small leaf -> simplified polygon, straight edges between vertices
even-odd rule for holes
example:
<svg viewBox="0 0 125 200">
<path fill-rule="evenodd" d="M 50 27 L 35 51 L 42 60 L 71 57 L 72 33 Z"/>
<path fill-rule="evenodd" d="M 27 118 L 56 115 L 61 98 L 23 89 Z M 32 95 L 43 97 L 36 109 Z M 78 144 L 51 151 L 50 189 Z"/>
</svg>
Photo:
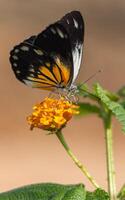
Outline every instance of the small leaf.
<svg viewBox="0 0 125 200">
<path fill-rule="evenodd" d="M 119 103 L 123 108 L 125 111 L 125 100 L 121 101 Z"/>
<path fill-rule="evenodd" d="M 103 190 L 99 188 L 100 189 L 97 189 L 93 192 L 87 192 L 86 196 L 86 200 L 109 200 L 110 199 L 108 193 Z"/>
<path fill-rule="evenodd" d="M 92 113 L 99 114 L 100 114 L 100 110 L 98 106 L 90 104 L 91 103 L 81 103 L 81 102 L 77 105 L 79 105 L 79 111 L 80 111 L 79 115 L 82 116 L 89 114 L 94 114 Z"/>
<path fill-rule="evenodd" d="M 122 106 L 118 103 L 113 101 L 106 95 L 105 90 L 103 90 L 101 86 L 98 84 L 95 85 L 95 90 L 96 94 L 100 99 L 107 107 L 110 111 L 111 110 L 114 115 L 115 115 L 118 120 L 122 125 L 123 127 L 122 129 L 125 133 L 125 111 Z"/>
<path fill-rule="evenodd" d="M 19 188 L 6 192 L 0 194 L 0 200 L 6 200 L 10 199 L 15 200 L 29 200 L 27 199 L 34 200 L 72 200 L 85 200 L 86 194 L 86 192 L 83 185 L 82 184 L 72 185 L 66 185 L 47 183 L 36 184 L 23 187 Z"/>
<path fill-rule="evenodd" d="M 121 102 L 120 101 L 120 105 L 125 109 L 125 101 Z"/>
<path fill-rule="evenodd" d="M 125 98 L 125 86 L 123 86 L 118 92 L 117 91 L 118 95 L 124 98 Z"/>
<path fill-rule="evenodd" d="M 125 200 L 125 185 L 123 185 L 123 186 L 118 194 L 118 196 L 117 196 L 119 200 Z"/>
<path fill-rule="evenodd" d="M 89 89 L 88 85 L 81 83 L 77 85 L 77 89 L 80 91 L 87 91 L 85 92 L 89 91 Z"/>
<path fill-rule="evenodd" d="M 82 83 L 83 84 L 80 84 L 77 86 L 78 94 L 83 97 L 87 97 L 93 100 L 97 100 L 97 99 L 96 95 L 92 93 L 87 85 Z"/>
</svg>

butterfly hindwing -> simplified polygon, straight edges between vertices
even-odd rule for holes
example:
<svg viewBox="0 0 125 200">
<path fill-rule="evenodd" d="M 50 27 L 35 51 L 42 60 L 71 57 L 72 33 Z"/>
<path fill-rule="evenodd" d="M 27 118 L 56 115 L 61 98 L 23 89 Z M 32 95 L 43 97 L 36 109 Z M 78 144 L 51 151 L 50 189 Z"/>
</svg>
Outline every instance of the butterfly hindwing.
<svg viewBox="0 0 125 200">
<path fill-rule="evenodd" d="M 40 49 L 32 44 L 33 43 L 33 39 L 31 36 L 31 38 L 18 45 L 11 51 L 10 60 L 14 72 L 17 78 L 18 79 L 26 84 L 37 88 L 50 89 L 50 90 L 56 87 L 62 83 L 66 85 L 69 79 L 69 75 L 70 75 L 66 69 L 64 69 L 62 73 L 60 66 L 60 64 L 63 68 L 63 65 L 60 60 L 61 59 L 57 56 L 56 55 L 55 59 L 51 58 L 45 51 Z"/>
</svg>

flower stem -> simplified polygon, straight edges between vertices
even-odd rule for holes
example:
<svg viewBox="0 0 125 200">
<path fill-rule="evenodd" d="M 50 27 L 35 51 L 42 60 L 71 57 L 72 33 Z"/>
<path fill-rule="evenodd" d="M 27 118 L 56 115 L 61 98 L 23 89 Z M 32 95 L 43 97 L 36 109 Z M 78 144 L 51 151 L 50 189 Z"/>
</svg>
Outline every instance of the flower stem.
<svg viewBox="0 0 125 200">
<path fill-rule="evenodd" d="M 105 129 L 105 134 L 106 148 L 107 164 L 107 168 L 108 184 L 108 190 L 110 197 L 111 200 L 115 200 L 117 199 L 116 195 L 116 191 L 115 174 L 115 168 L 114 164 L 113 151 L 113 140 L 112 135 L 111 118 L 111 114 L 109 113 L 108 112 L 107 117 L 104 121 Z"/>
<path fill-rule="evenodd" d="M 78 167 L 79 167 L 82 172 L 87 178 L 95 188 L 99 188 L 99 186 L 94 179 L 90 174 L 86 168 L 76 157 L 71 150 L 67 144 L 61 131 L 58 131 L 56 134 L 58 138 L 62 144 L 68 154 L 77 166 Z"/>
</svg>

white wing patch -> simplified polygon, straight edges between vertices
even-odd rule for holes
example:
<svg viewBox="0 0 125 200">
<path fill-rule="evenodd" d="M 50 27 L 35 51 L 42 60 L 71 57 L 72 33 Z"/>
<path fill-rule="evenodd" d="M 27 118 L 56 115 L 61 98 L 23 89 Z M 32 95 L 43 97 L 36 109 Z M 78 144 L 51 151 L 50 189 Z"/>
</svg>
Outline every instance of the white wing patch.
<svg viewBox="0 0 125 200">
<path fill-rule="evenodd" d="M 62 31 L 58 28 L 57 27 L 57 31 L 60 37 L 63 38 L 64 38 L 64 35 Z"/>
<path fill-rule="evenodd" d="M 13 52 L 18 53 L 19 51 L 19 49 L 15 49 L 15 51 Z"/>
<path fill-rule="evenodd" d="M 78 44 L 78 42 L 75 47 L 75 48 L 72 53 L 73 57 L 73 66 L 74 68 L 73 77 L 72 84 L 74 82 L 78 74 L 80 67 L 82 55 L 82 44 Z"/>
<path fill-rule="evenodd" d="M 56 34 L 56 30 L 53 28 L 49 29 L 51 30 L 53 34 Z"/>
<path fill-rule="evenodd" d="M 29 71 L 31 72 L 35 72 L 34 68 L 30 68 Z"/>
<path fill-rule="evenodd" d="M 18 60 L 18 57 L 15 55 L 12 56 L 14 60 Z"/>
<path fill-rule="evenodd" d="M 37 55 L 42 55 L 40 56 L 44 55 L 43 51 L 42 51 L 38 49 L 34 49 L 34 50 Z"/>
<path fill-rule="evenodd" d="M 19 74 L 21 73 L 20 70 L 16 70 L 16 73 Z"/>
<path fill-rule="evenodd" d="M 17 67 L 17 63 L 13 63 L 13 66 L 16 67 Z"/>
<path fill-rule="evenodd" d="M 28 75 L 30 76 L 26 78 L 32 77 L 34 77 L 36 76 L 32 73 Z"/>
<path fill-rule="evenodd" d="M 29 47 L 27 46 L 22 46 L 20 49 L 24 51 L 29 51 Z"/>
<path fill-rule="evenodd" d="M 67 24 L 70 24 L 69 20 L 67 18 L 66 22 L 67 20 Z"/>
<path fill-rule="evenodd" d="M 24 83 L 29 86 L 32 87 L 33 87 L 33 85 L 32 81 L 31 81 L 24 79 L 23 78 Z"/>
<path fill-rule="evenodd" d="M 78 22 L 73 18 L 75 28 L 78 29 Z"/>
</svg>

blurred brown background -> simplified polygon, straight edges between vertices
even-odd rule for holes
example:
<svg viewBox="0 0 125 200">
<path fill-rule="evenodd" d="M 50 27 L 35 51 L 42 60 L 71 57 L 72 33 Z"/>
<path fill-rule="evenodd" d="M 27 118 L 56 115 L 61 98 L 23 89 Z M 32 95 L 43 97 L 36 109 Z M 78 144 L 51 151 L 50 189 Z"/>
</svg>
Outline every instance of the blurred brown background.
<svg viewBox="0 0 125 200">
<path fill-rule="evenodd" d="M 32 105 L 39 101 L 49 93 L 39 90 L 30 88 L 17 81 L 12 71 L 8 60 L 10 51 L 14 45 L 19 43 L 31 35 L 38 33 L 48 25 L 72 10 L 80 10 L 86 23 L 84 50 L 84 58 L 81 66 L 81 70 L 77 82 L 84 81 L 91 75 L 100 69 L 104 70 L 88 83 L 91 85 L 97 81 L 105 88 L 114 91 L 118 90 L 125 82 L 125 1 L 121 0 L 117 1 L 113 0 L 62 0 L 25 0 L 20 1 L 16 0 L 0 0 L 0 70 L 1 68 L 0 77 L 1 105 L 0 122 L 0 191 L 5 191 L 12 188 L 28 184 L 41 182 L 74 183 L 84 182 L 88 189 L 94 189 L 82 174 L 78 168 L 74 165 L 57 139 L 54 135 L 47 136 L 46 132 L 38 130 L 30 131 L 25 119 L 32 109 Z M 73 119 L 64 131 L 65 136 L 69 144 L 80 160 L 84 163 L 100 185 L 106 188 L 106 173 L 105 158 L 104 137 L 102 121 L 94 116 L 88 116 L 82 119 Z M 116 169 L 117 191 L 125 181 L 125 161 L 124 157 L 125 145 L 125 136 L 121 135 L 120 125 L 114 120 L 114 142 Z"/>
</svg>

